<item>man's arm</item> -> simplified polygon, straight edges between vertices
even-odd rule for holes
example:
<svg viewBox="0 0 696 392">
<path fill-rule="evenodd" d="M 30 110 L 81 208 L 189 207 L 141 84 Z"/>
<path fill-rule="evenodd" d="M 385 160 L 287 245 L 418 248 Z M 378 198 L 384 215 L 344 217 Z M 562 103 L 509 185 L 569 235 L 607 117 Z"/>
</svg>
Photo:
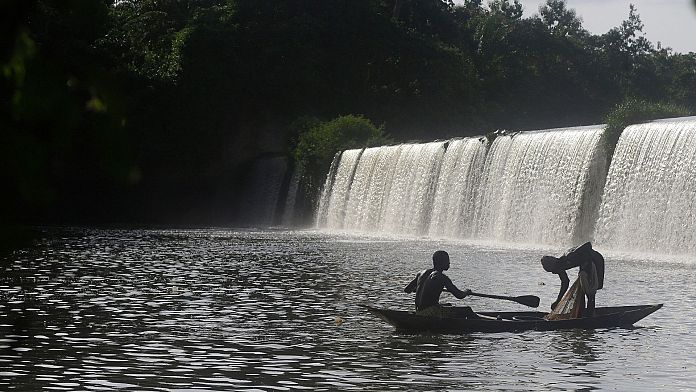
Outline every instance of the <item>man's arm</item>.
<svg viewBox="0 0 696 392">
<path fill-rule="evenodd" d="M 416 291 L 418 280 L 419 276 L 418 275 L 404 288 L 404 292 L 407 293 L 412 293 Z"/>
<path fill-rule="evenodd" d="M 567 290 L 569 286 L 569 278 L 566 272 L 562 271 L 558 274 L 561 281 L 561 285 L 557 299 L 552 305 L 552 309 L 554 309 L 558 303 L 560 301 Z"/>
<path fill-rule="evenodd" d="M 445 291 L 447 291 L 454 295 L 457 299 L 462 299 L 471 294 L 471 290 L 467 289 L 463 291 L 459 290 L 452 282 L 449 278 L 445 276 L 445 282 L 444 288 L 445 286 Z"/>
<path fill-rule="evenodd" d="M 595 265 L 596 270 L 598 279 L 598 289 L 602 289 L 603 287 L 605 268 L 605 260 L 603 256 L 598 251 L 593 251 L 593 261 Z"/>
</svg>

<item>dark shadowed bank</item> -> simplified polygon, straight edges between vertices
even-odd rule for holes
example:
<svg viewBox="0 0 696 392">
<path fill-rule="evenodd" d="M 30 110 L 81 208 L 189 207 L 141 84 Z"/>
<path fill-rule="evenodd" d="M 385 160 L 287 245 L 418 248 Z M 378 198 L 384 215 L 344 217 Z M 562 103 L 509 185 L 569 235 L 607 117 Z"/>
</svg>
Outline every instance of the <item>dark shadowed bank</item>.
<svg viewBox="0 0 696 392">
<path fill-rule="evenodd" d="M 395 142 L 484 134 L 499 129 L 534 129 L 607 122 L 620 133 L 622 123 L 667 115 L 688 114 L 696 102 L 696 54 L 677 54 L 646 41 L 638 10 L 631 7 L 624 22 L 604 35 L 591 35 L 562 0 L 549 0 L 534 17 L 522 18 L 522 6 L 513 0 L 467 1 L 456 6 L 449 0 L 380 0 L 277 1 L 233 0 L 173 1 L 9 0 L 1 3 L 0 101 L 1 151 L 2 211 L 5 243 L 15 243 L 25 237 L 15 227 L 26 224 L 226 225 L 307 223 L 332 158 L 338 150 Z M 616 115 L 628 104 L 637 115 Z"/>
</svg>

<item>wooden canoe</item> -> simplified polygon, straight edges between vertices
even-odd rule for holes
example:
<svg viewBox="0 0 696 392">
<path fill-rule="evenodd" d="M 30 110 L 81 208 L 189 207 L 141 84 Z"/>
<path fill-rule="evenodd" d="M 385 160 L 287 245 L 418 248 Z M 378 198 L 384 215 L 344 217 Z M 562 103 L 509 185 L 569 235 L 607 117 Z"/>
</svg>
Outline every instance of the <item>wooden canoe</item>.
<svg viewBox="0 0 696 392">
<path fill-rule="evenodd" d="M 622 327 L 628 327 L 661 308 L 663 304 L 644 305 L 609 307 L 596 308 L 595 316 L 582 318 L 563 320 L 544 320 L 543 318 L 547 313 L 535 311 L 515 312 L 483 312 L 477 313 L 481 318 L 472 318 L 456 317 L 456 310 L 465 308 L 452 307 L 454 315 L 446 318 L 418 315 L 411 311 L 402 311 L 366 306 L 367 310 L 396 328 L 397 332 L 410 333 L 420 333 L 424 332 L 454 334 L 459 334 L 475 332 L 511 332 L 531 330 L 542 331 L 572 329 L 588 329 Z"/>
</svg>

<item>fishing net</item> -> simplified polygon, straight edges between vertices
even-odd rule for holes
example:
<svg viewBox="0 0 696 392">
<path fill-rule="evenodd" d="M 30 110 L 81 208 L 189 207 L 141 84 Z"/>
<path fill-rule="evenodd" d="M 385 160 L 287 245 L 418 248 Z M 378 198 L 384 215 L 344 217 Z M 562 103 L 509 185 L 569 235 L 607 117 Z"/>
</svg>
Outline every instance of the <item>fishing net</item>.
<svg viewBox="0 0 696 392">
<path fill-rule="evenodd" d="M 571 319 L 580 317 L 585 306 L 585 297 L 580 278 L 579 277 L 561 299 L 554 309 L 543 318 L 547 320 L 558 320 Z"/>
</svg>

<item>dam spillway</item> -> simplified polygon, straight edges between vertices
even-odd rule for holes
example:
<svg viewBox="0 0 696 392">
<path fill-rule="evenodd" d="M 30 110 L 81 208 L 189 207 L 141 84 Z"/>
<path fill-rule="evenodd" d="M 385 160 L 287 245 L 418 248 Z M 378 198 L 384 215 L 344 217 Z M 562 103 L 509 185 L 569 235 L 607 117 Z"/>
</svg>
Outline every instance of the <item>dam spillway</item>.
<svg viewBox="0 0 696 392">
<path fill-rule="evenodd" d="M 675 254 L 696 254 L 696 118 L 683 118 L 656 121 L 629 126 L 623 133 L 611 158 L 607 156 L 607 142 L 603 125 L 520 132 L 499 136 L 490 144 L 483 137 L 463 138 L 427 143 L 413 143 L 344 151 L 335 158 L 316 213 L 316 225 L 321 229 L 426 236 L 433 238 L 455 238 L 566 246 L 590 240 L 605 248 Z"/>
<path fill-rule="evenodd" d="M 492 145 L 486 159 L 478 198 L 475 207 L 475 238 L 491 239 L 499 241 L 548 244 L 569 244 L 588 240 L 591 228 L 585 217 L 594 215 L 600 200 L 606 162 L 603 146 L 599 143 L 604 130 L 601 126 L 586 127 L 521 133 L 510 136 L 498 137 Z"/>
<path fill-rule="evenodd" d="M 605 186 L 595 234 L 598 244 L 609 248 L 664 254 L 696 254 L 696 117 L 657 121 L 629 126 L 623 132 L 617 144 Z"/>
<path fill-rule="evenodd" d="M 445 152 L 438 177 L 435 184 L 435 190 L 428 234 L 433 237 L 467 237 L 473 235 L 473 226 L 476 201 L 479 191 L 479 185 L 486 154 L 486 146 L 477 137 L 450 141 Z"/>
<path fill-rule="evenodd" d="M 420 144 L 404 144 L 396 146 L 376 147 L 363 150 L 346 150 L 334 163 L 336 173 L 332 182 L 322 196 L 317 220 L 329 228 L 368 231 L 378 231 L 394 233 L 420 234 L 429 220 L 434 188 L 434 181 L 437 177 L 445 150 L 441 142 Z"/>
</svg>

